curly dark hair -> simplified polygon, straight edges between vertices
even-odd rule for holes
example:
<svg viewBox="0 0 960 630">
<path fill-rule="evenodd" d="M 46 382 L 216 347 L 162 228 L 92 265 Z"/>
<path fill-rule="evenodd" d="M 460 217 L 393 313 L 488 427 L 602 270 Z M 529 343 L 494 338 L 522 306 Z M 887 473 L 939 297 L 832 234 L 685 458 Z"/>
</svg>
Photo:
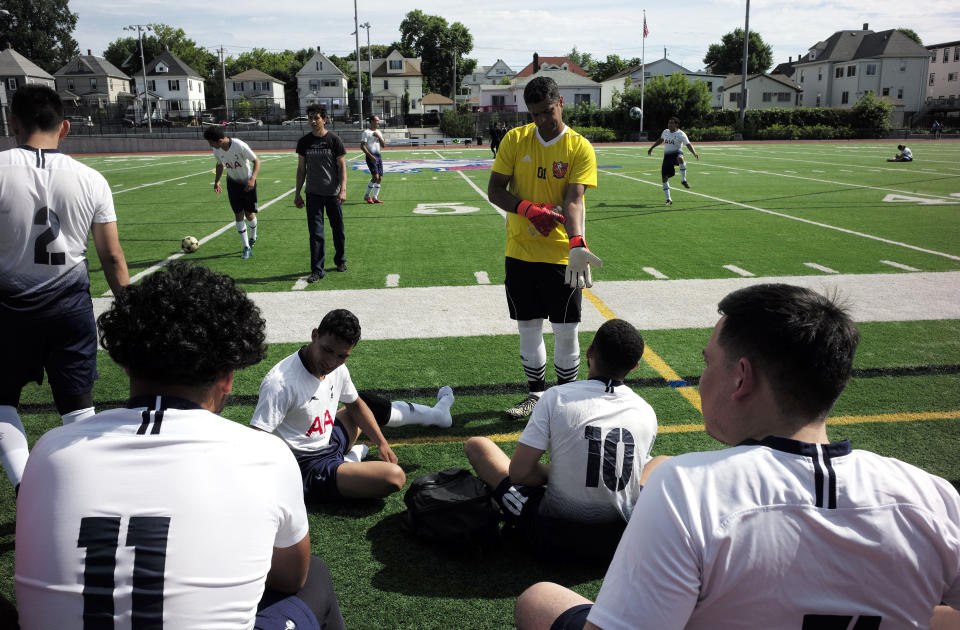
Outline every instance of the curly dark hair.
<svg viewBox="0 0 960 630">
<path fill-rule="evenodd" d="M 37 84 L 28 84 L 20 88 L 14 93 L 10 106 L 11 114 L 16 116 L 24 133 L 29 135 L 38 130 L 48 132 L 58 129 L 64 118 L 64 108 L 60 97 L 56 91 L 49 87 Z"/>
<path fill-rule="evenodd" d="M 204 139 L 210 142 L 215 142 L 227 136 L 222 127 L 218 126 L 209 126 L 204 130 L 203 135 Z"/>
<path fill-rule="evenodd" d="M 619 319 L 612 319 L 605 322 L 597 331 L 591 344 L 596 352 L 595 358 L 606 373 L 603 375 L 621 379 L 637 365 L 644 352 L 645 344 L 639 331 L 627 321 Z"/>
<path fill-rule="evenodd" d="M 557 103 L 560 97 L 558 85 L 551 77 L 543 76 L 539 76 L 530 80 L 524 88 L 524 103 L 531 104 L 539 103 L 546 100 L 551 103 Z"/>
<path fill-rule="evenodd" d="M 336 309 L 327 313 L 323 318 L 317 328 L 318 334 L 330 333 L 339 339 L 348 343 L 352 346 L 356 344 L 360 339 L 361 335 L 361 328 L 358 318 L 350 311 L 346 309 Z"/>
<path fill-rule="evenodd" d="M 100 344 L 118 364 L 127 369 L 131 378 L 173 385 L 210 385 L 222 374 L 256 364 L 266 356 L 265 323 L 258 308 L 232 278 L 199 265 L 193 265 L 178 261 L 144 279 L 140 284 L 126 286 L 116 295 L 112 307 L 98 317 Z"/>
</svg>

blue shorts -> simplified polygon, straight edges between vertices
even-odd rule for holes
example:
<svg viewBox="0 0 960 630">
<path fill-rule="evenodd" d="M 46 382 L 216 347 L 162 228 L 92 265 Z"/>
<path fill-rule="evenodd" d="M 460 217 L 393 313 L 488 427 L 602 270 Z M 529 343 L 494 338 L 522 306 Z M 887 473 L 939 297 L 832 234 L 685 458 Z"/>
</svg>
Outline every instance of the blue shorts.
<svg viewBox="0 0 960 630">
<path fill-rule="evenodd" d="M 329 449 L 319 454 L 297 454 L 296 458 L 301 471 L 304 493 L 306 498 L 320 502 L 337 500 L 342 498 L 337 486 L 337 469 L 344 461 L 344 457 L 349 446 L 350 440 L 343 425 L 339 420 L 335 420 L 331 433 Z"/>
<path fill-rule="evenodd" d="M 45 370 L 52 390 L 59 395 L 73 396 L 90 393 L 98 376 L 96 368 L 97 350 L 97 329 L 91 304 L 89 308 L 40 318 L 34 313 L 21 313 L 0 309 L 0 329 L 7 333 L 6 339 L 0 346 L 0 393 L 3 397 L 18 396 L 23 386 L 30 382 L 42 383 Z"/>
<path fill-rule="evenodd" d="M 582 630 L 586 623 L 589 612 L 592 608 L 593 604 L 580 604 L 565 611 L 557 618 L 551 626 L 549 630 Z"/>
<path fill-rule="evenodd" d="M 295 596 L 291 595 L 272 604 L 258 611 L 255 621 L 254 630 L 288 630 L 292 628 L 299 630 L 322 630 L 316 617 L 304 601 Z"/>
<path fill-rule="evenodd" d="M 365 155 L 366 164 L 371 175 L 376 174 L 383 175 L 383 165 L 381 156 L 378 154 L 374 160 L 369 155 Z"/>
<path fill-rule="evenodd" d="M 505 288 L 510 318 L 516 320 L 524 321 L 536 319 L 548 319 L 553 323 L 579 323 L 581 318 L 582 290 L 565 285 L 565 265 L 539 262 L 529 262 L 506 256 L 505 263 Z"/>
<path fill-rule="evenodd" d="M 677 151 L 679 152 L 664 153 L 663 162 L 662 161 L 661 172 L 662 176 L 668 178 L 673 176 L 676 174 L 675 167 L 681 163 L 681 159 L 683 155 L 682 151 Z"/>
<path fill-rule="evenodd" d="M 246 182 L 240 182 L 227 178 L 227 191 L 229 200 L 232 210 L 236 213 L 241 212 L 250 213 L 254 213 L 258 212 L 257 201 L 257 190 L 256 185 L 249 191 L 245 191 Z"/>
</svg>

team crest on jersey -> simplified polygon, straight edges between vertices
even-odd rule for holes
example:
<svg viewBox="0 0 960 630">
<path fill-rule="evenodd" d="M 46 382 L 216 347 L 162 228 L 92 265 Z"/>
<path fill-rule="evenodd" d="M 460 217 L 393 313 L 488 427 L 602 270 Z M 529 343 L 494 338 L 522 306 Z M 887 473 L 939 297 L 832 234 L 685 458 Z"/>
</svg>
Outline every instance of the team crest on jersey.
<svg viewBox="0 0 960 630">
<path fill-rule="evenodd" d="M 568 163 L 556 161 L 553 164 L 553 173 L 554 177 L 558 179 L 562 179 L 566 174 L 568 167 Z"/>
<path fill-rule="evenodd" d="M 474 170 L 485 170 L 490 168 L 493 163 L 493 159 L 479 159 L 475 160 L 461 159 L 424 159 L 420 160 L 384 160 L 383 165 L 384 174 L 392 174 L 397 173 L 406 174 L 432 171 L 436 172 Z M 350 162 L 351 169 L 359 171 L 368 172 L 365 162 Z"/>
</svg>

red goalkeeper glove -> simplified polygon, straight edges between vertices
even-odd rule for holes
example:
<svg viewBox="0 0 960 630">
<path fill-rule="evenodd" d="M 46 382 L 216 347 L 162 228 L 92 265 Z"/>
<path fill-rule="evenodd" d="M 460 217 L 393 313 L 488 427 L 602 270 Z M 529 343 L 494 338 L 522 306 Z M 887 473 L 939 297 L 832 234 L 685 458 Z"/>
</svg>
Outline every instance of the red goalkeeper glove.
<svg viewBox="0 0 960 630">
<path fill-rule="evenodd" d="M 527 218 L 542 236 L 548 236 L 553 230 L 556 225 L 564 223 L 564 216 L 552 209 L 556 207 L 550 204 L 534 203 L 525 200 L 521 200 L 516 207 L 516 211 L 519 215 Z"/>
<path fill-rule="evenodd" d="M 565 284 L 573 288 L 588 288 L 592 286 L 592 278 L 590 265 L 601 267 L 603 262 L 588 249 L 582 236 L 576 235 L 569 238 L 570 249 L 568 256 L 568 262 L 565 272 Z"/>
</svg>

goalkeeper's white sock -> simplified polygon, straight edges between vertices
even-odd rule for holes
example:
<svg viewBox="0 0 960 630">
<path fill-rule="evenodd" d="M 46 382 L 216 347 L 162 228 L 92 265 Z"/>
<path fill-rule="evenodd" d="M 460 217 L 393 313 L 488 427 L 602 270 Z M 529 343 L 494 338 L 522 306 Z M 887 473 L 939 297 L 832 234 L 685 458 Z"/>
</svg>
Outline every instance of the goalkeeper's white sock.
<svg viewBox="0 0 960 630">
<path fill-rule="evenodd" d="M 532 320 L 517 321 L 520 340 L 521 361 L 526 375 L 531 393 L 543 392 L 546 388 L 545 378 L 546 364 L 546 353 L 542 330 L 543 319 L 536 319 Z"/>
<path fill-rule="evenodd" d="M 663 182 L 663 190 L 667 201 L 670 201 L 671 197 L 670 196 L 670 189 L 669 182 Z"/>
<path fill-rule="evenodd" d="M 242 220 L 236 222 L 236 228 L 240 237 L 242 244 L 243 249 L 249 248 L 249 244 L 247 232 L 245 222 Z"/>
<path fill-rule="evenodd" d="M 76 410 L 62 415 L 61 417 L 63 426 L 91 417 L 96 414 L 94 406 L 82 409 Z"/>
<path fill-rule="evenodd" d="M 380 190 L 381 186 L 378 182 L 377 184 L 373 184 L 372 197 L 373 199 L 377 199 L 380 193 Z"/>
<path fill-rule="evenodd" d="M 553 323 L 552 326 L 555 338 L 554 349 L 554 362 L 558 385 L 576 380 L 580 363 L 580 351 L 578 339 L 578 323 Z"/>
<path fill-rule="evenodd" d="M 365 198 L 370 198 L 371 194 L 374 184 L 371 180 L 368 184 L 365 194 Z"/>
<path fill-rule="evenodd" d="M 390 419 L 386 426 L 393 427 L 408 425 L 421 425 L 436 426 L 442 428 L 449 428 L 452 424 L 452 417 L 450 413 L 450 409 L 454 401 L 453 390 L 448 386 L 444 386 L 438 392 L 436 405 L 432 407 L 425 405 L 403 401 L 392 401 L 391 406 Z"/>
<path fill-rule="evenodd" d="M 684 163 L 683 163 L 679 166 L 679 170 L 681 174 L 681 180 L 682 182 L 686 182 L 686 173 L 687 169 L 685 161 Z"/>
<path fill-rule="evenodd" d="M 258 222 L 256 214 L 254 214 L 253 219 L 247 221 L 247 226 L 249 230 L 249 240 L 257 240 L 257 232 Z"/>
<path fill-rule="evenodd" d="M 0 405 L 0 461 L 14 488 L 20 484 L 29 452 L 25 430 L 14 406 Z"/>
</svg>

